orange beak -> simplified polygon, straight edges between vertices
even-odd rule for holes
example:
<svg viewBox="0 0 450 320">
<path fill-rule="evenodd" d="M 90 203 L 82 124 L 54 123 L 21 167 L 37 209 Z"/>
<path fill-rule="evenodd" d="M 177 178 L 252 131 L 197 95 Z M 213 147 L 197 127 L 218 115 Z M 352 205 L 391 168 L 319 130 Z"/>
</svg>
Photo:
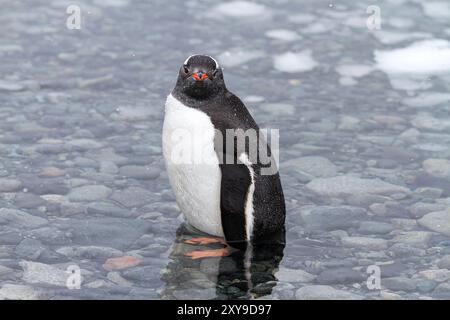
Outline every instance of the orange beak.
<svg viewBox="0 0 450 320">
<path fill-rule="evenodd" d="M 208 75 L 206 73 L 200 72 L 196 72 L 198 73 L 195 73 L 191 76 L 197 81 L 202 81 L 208 78 Z"/>
</svg>

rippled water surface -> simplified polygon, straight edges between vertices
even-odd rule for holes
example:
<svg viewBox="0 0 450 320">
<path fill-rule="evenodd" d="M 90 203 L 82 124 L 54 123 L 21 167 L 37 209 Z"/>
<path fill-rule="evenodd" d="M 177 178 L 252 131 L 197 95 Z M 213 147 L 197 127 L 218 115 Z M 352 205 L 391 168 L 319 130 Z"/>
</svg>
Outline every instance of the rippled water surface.
<svg viewBox="0 0 450 320">
<path fill-rule="evenodd" d="M 381 29 L 369 30 L 366 25 L 368 1 L 267 1 L 226 3 L 222 1 L 150 1 L 112 0 L 78 1 L 82 18 L 80 31 L 66 28 L 68 1 L 33 1 L 5 1 L 1 4 L 0 71 L 0 299 L 117 299 L 208 299 L 221 298 L 302 299 L 325 298 L 358 299 L 450 299 L 450 49 L 450 5 L 443 0 L 423 4 L 419 1 L 377 1 L 381 15 Z M 217 57 L 223 67 L 228 88 L 242 98 L 261 128 L 280 128 L 280 171 L 287 204 L 286 245 L 255 249 L 251 261 L 238 251 L 230 257 L 192 260 L 183 254 L 199 247 L 182 242 L 196 234 L 184 222 L 169 185 L 161 152 L 161 133 L 165 98 L 173 87 L 180 64 L 192 53 L 207 53 Z M 380 274 L 381 288 L 367 286 L 368 270 Z M 82 276 L 81 289 L 68 289 L 75 286 L 78 267 Z"/>
</svg>

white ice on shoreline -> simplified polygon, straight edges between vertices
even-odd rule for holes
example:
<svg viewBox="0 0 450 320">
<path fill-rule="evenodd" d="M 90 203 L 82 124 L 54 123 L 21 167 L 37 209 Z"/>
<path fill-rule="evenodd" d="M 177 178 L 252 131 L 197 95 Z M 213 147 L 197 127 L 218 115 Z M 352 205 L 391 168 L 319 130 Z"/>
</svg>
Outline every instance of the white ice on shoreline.
<svg viewBox="0 0 450 320">
<path fill-rule="evenodd" d="M 405 48 L 381 51 L 382 50 L 376 50 L 374 54 L 379 69 L 389 74 L 422 74 L 426 75 L 431 74 L 436 74 L 450 72 L 450 42 L 446 40 L 439 40 L 427 40 L 416 42 Z"/>
<path fill-rule="evenodd" d="M 295 32 L 290 30 L 284 29 L 274 29 L 266 32 L 265 35 L 270 38 L 274 39 L 288 42 L 298 40 L 302 38 Z"/>
<path fill-rule="evenodd" d="M 264 52 L 257 50 L 251 50 L 247 51 L 238 49 L 233 49 L 224 52 L 218 56 L 218 60 L 220 64 L 225 67 L 233 67 L 241 65 L 246 63 L 257 58 L 260 58 L 264 56 Z"/>
<path fill-rule="evenodd" d="M 408 33 L 404 32 L 386 31 L 382 30 L 378 30 L 378 31 L 373 33 L 374 36 L 383 44 L 394 44 L 403 42 L 409 40 L 419 40 L 431 38 L 432 36 L 431 34 L 422 32 L 410 32 Z"/>
<path fill-rule="evenodd" d="M 218 4 L 213 10 L 216 15 L 221 15 L 229 17 L 237 18 L 260 17 L 266 16 L 270 14 L 269 9 L 264 5 L 251 2 L 247 1 L 234 1 Z"/>
<path fill-rule="evenodd" d="M 336 70 L 341 76 L 346 77 L 358 78 L 366 75 L 373 71 L 373 67 L 369 66 L 370 65 L 354 64 L 344 64 L 337 67 Z"/>
<path fill-rule="evenodd" d="M 340 76 L 339 83 L 344 86 L 350 86 L 355 85 L 359 82 L 354 78 L 359 78 L 367 75 L 372 72 L 374 68 L 372 66 L 360 64 L 344 64 L 336 67 L 336 71 Z"/>
<path fill-rule="evenodd" d="M 408 98 L 402 99 L 402 103 L 411 107 L 420 108 L 428 108 L 436 106 L 442 104 L 450 102 L 450 93 L 432 92 L 425 92 L 427 93 L 422 93 L 415 97 Z"/>
<path fill-rule="evenodd" d="M 304 72 L 309 71 L 315 68 L 318 64 L 314 59 L 310 50 L 306 50 L 299 52 L 293 52 L 289 51 L 274 57 L 274 68 L 279 71 L 284 72 L 291 73 Z"/>
<path fill-rule="evenodd" d="M 450 18 L 450 2 L 446 1 L 448 2 L 440 1 L 425 1 L 421 2 L 421 4 L 425 14 L 432 18 L 442 19 L 446 19 Z"/>
<path fill-rule="evenodd" d="M 389 75 L 390 84 L 394 89 L 401 90 L 424 90 L 429 89 L 433 84 L 425 78 L 427 77 L 422 76 L 410 75 L 404 76 L 406 75 Z"/>
<path fill-rule="evenodd" d="M 316 18 L 317 17 L 313 15 L 308 13 L 299 13 L 301 14 L 296 14 L 288 17 L 288 20 L 291 22 L 299 24 L 304 24 L 313 22 Z"/>
<path fill-rule="evenodd" d="M 128 5 L 130 1 L 126 0 L 94 0 L 94 4 L 103 7 L 123 7 Z"/>
</svg>

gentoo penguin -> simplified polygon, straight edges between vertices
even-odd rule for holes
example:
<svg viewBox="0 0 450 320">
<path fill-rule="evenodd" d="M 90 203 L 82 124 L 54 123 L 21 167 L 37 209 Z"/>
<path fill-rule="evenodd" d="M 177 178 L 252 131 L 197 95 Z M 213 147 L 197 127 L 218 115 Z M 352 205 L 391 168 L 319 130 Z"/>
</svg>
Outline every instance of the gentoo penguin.
<svg viewBox="0 0 450 320">
<path fill-rule="evenodd" d="M 285 206 L 283 193 L 278 172 L 263 175 L 264 167 L 273 166 L 273 158 L 270 154 L 270 150 L 258 126 L 241 100 L 227 89 L 225 85 L 222 69 L 215 59 L 206 55 L 192 55 L 185 60 L 180 69 L 175 87 L 166 100 L 163 130 L 163 152 L 170 182 L 178 204 L 188 223 L 197 229 L 210 235 L 225 239 L 226 243 L 232 247 L 242 249 L 248 245 L 274 241 L 276 233 L 284 232 Z M 197 258 L 212 256 L 222 256 L 229 253 L 225 250 L 214 250 L 191 256 Z M 217 238 L 201 238 L 192 240 L 191 244 L 205 244 L 217 242 Z M 249 130 L 257 134 L 257 140 L 244 138 L 244 145 L 237 142 Z M 268 152 L 271 162 L 262 161 L 261 153 L 263 149 Z M 257 157 L 253 157 L 256 149 Z"/>
</svg>

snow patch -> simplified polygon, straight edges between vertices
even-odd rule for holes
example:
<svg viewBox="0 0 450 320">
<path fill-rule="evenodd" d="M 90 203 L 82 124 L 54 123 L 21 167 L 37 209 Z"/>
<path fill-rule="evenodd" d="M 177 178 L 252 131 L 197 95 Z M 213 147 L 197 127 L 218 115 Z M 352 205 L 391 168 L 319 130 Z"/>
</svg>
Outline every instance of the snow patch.
<svg viewBox="0 0 450 320">
<path fill-rule="evenodd" d="M 402 103 L 408 106 L 418 108 L 422 108 L 433 107 L 442 104 L 450 102 L 450 94 L 446 93 L 434 92 L 427 92 L 418 95 L 418 96 L 410 98 L 406 98 L 402 100 Z"/>
<path fill-rule="evenodd" d="M 94 0 L 94 4 L 103 7 L 123 7 L 128 5 L 130 1 L 126 0 Z"/>
<path fill-rule="evenodd" d="M 214 9 L 215 14 L 223 15 L 229 17 L 238 18 L 259 17 L 263 16 L 267 16 L 270 12 L 264 5 L 246 1 L 233 1 L 231 2 L 223 3 L 216 6 Z"/>
<path fill-rule="evenodd" d="M 384 51 L 376 50 L 374 54 L 377 62 L 377 67 L 381 70 L 387 73 L 400 74 L 436 74 L 450 72 L 450 42 L 445 40 L 439 40 L 425 40 L 414 43 L 408 47 L 404 48 Z"/>
<path fill-rule="evenodd" d="M 411 33 L 397 32 L 389 31 L 377 30 L 377 32 L 372 33 L 382 44 L 386 44 L 386 45 L 399 43 L 402 42 L 409 40 L 414 40 L 431 38 L 432 37 L 429 33 L 419 32 L 409 32 Z"/>
<path fill-rule="evenodd" d="M 288 42 L 298 40 L 302 38 L 295 32 L 290 30 L 282 29 L 274 29 L 266 32 L 265 35 L 270 38 L 274 39 Z"/>
<path fill-rule="evenodd" d="M 291 73 L 304 72 L 309 71 L 315 68 L 319 64 L 313 59 L 311 50 L 306 50 L 299 52 L 288 52 L 278 55 L 274 57 L 274 68 L 279 71 L 284 72 Z"/>
<path fill-rule="evenodd" d="M 421 4 L 425 14 L 432 18 L 436 18 L 440 19 L 441 18 L 443 19 L 450 18 L 450 3 L 448 2 L 440 2 L 442 1 L 437 2 L 431 1 L 433 2 L 423 1 Z"/>
<path fill-rule="evenodd" d="M 373 71 L 373 67 L 367 65 L 357 64 L 349 64 L 347 65 L 341 65 L 336 68 L 336 72 L 337 72 L 342 76 L 347 77 L 358 78 L 367 75 Z"/>
<path fill-rule="evenodd" d="M 237 49 L 232 49 L 232 50 L 224 52 L 217 57 L 221 65 L 225 67 L 233 67 L 241 65 L 255 59 L 260 58 L 264 56 L 264 52 L 257 50 L 252 50 L 248 51 Z"/>
</svg>

